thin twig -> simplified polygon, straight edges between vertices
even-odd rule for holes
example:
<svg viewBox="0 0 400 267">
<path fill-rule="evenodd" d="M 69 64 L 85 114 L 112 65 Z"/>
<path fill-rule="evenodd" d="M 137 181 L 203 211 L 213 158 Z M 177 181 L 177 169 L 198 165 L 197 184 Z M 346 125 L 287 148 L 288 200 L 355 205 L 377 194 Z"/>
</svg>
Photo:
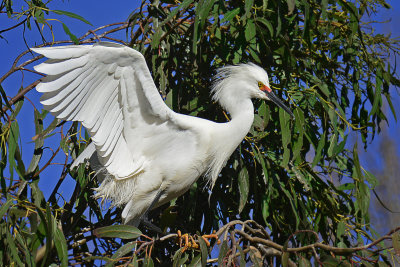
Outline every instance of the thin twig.
<svg viewBox="0 0 400 267">
<path fill-rule="evenodd" d="M 147 246 L 152 245 L 157 241 L 164 241 L 168 239 L 175 238 L 179 237 L 178 236 L 178 234 L 169 234 L 157 239 L 154 238 L 149 241 L 145 242 L 143 242 L 135 252 L 136 256 L 142 249 L 149 247 Z"/>
<path fill-rule="evenodd" d="M 37 172 L 32 176 L 35 177 L 37 176 L 48 166 L 58 153 L 60 149 L 60 145 L 55 152 L 53 154 L 46 164 Z"/>
<path fill-rule="evenodd" d="M 4 32 L 6 32 L 15 28 L 25 23 L 27 19 L 26 17 L 24 20 L 23 20 L 19 23 L 9 28 L 2 30 L 0 30 L 0 34 Z"/>
<path fill-rule="evenodd" d="M 218 262 L 218 258 L 215 258 L 207 260 L 207 263 L 213 263 Z M 244 255 L 245 254 L 249 252 L 250 250 L 250 248 L 247 248 L 243 250 Z M 240 252 L 237 252 L 234 256 L 234 257 L 238 257 L 240 256 Z"/>
<path fill-rule="evenodd" d="M 287 248 L 286 251 L 289 252 L 301 252 L 309 250 L 314 248 L 318 248 L 322 249 L 326 251 L 330 251 L 336 254 L 349 254 L 370 248 L 376 245 L 382 241 L 388 239 L 392 239 L 391 235 L 385 235 L 369 244 L 362 246 L 355 247 L 351 248 L 343 248 L 335 247 L 320 243 L 316 243 L 308 245 L 295 248 Z M 269 247 L 272 247 L 281 251 L 283 251 L 283 246 L 276 243 L 270 240 L 263 239 L 258 237 L 253 237 L 244 232 L 239 230 L 235 230 L 236 233 L 242 236 L 251 242 L 264 244 Z"/>
<path fill-rule="evenodd" d="M 35 87 L 39 84 L 40 80 L 37 80 L 20 91 L 12 98 L 9 101 L 10 106 L 17 102 L 19 100 L 24 97 L 24 95 Z M 3 113 L 5 113 L 8 109 L 7 105 L 6 107 L 5 105 L 2 110 Z"/>
</svg>

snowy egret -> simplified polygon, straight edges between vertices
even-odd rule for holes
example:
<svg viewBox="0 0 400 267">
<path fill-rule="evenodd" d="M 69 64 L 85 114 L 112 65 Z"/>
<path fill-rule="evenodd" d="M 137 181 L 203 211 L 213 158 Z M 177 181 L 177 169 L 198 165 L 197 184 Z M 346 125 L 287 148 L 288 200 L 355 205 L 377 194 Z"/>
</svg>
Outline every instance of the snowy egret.
<svg viewBox="0 0 400 267">
<path fill-rule="evenodd" d="M 249 131 L 254 119 L 254 109 L 251 99 L 256 98 L 271 100 L 292 116 L 292 112 L 271 92 L 267 73 L 260 67 L 250 63 L 220 68 L 212 88 L 213 98 L 231 115 L 231 121 L 224 123 L 217 123 L 204 119 L 175 113 L 163 101 L 158 91 L 142 54 L 134 49 L 119 44 L 107 42 L 102 42 L 92 45 L 77 45 L 42 48 L 36 48 L 32 50 L 50 59 L 34 68 L 47 75 L 37 87 L 37 91 L 44 93 L 40 100 L 46 110 L 50 111 L 57 118 L 70 121 L 80 121 L 90 134 L 92 141 L 71 166 L 72 168 L 88 159 L 91 163 L 100 165 L 101 183 L 95 196 L 110 200 L 116 206 L 124 207 L 122 214 L 123 222 L 137 225 L 150 209 L 157 207 L 185 193 L 200 176 L 204 175 L 213 186 L 221 170 L 231 155 Z"/>
</svg>

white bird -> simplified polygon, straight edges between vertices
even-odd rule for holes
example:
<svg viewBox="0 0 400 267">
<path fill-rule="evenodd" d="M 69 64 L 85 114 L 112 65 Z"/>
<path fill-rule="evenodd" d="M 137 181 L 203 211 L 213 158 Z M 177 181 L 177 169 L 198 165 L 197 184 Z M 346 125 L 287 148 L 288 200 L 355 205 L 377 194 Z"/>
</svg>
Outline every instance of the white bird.
<svg viewBox="0 0 400 267">
<path fill-rule="evenodd" d="M 293 116 L 291 112 L 271 91 L 267 73 L 260 67 L 250 63 L 220 68 L 212 88 L 213 100 L 217 101 L 231 115 L 231 121 L 224 123 L 217 123 L 201 118 L 180 114 L 173 111 L 163 102 L 142 54 L 134 49 L 115 43 L 102 42 L 92 45 L 76 45 L 44 48 L 33 48 L 32 50 L 50 59 L 34 68 L 47 75 L 37 86 L 37 91 L 43 93 L 40 101 L 46 109 L 59 119 L 71 121 L 80 121 L 90 134 L 92 141 L 70 167 L 74 167 L 88 159 L 92 162 L 98 161 L 102 165 L 103 178 L 95 196 L 110 200 L 114 206 L 124 207 L 122 214 L 123 222 L 137 225 L 150 209 L 155 208 L 185 193 L 200 176 L 204 175 L 213 186 L 221 170 L 231 155 L 249 131 L 254 119 L 254 109 L 251 99 L 256 98 L 271 100 Z"/>
</svg>

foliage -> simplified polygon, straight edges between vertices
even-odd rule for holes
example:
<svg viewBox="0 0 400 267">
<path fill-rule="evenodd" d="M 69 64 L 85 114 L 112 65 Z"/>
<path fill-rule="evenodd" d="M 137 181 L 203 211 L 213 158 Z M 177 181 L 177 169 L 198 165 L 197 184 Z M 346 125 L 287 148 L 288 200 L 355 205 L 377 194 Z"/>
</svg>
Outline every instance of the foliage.
<svg viewBox="0 0 400 267">
<path fill-rule="evenodd" d="M 173 233 L 182 228 L 185 232 L 207 234 L 215 230 L 222 241 L 221 245 L 208 248 L 204 239 L 196 235 L 184 252 L 175 241 L 178 234 L 169 234 L 158 239 L 148 238 L 154 234 L 144 228 L 142 232 L 130 227 L 113 226 L 99 229 L 120 222 L 120 210 L 114 209 L 102 214 L 100 204 L 92 198 L 96 183 L 89 170 L 82 165 L 76 172 L 68 169 L 68 155 L 75 157 L 87 145 L 88 137 L 76 123 L 65 124 L 55 120 L 45 128 L 43 122 L 51 116 L 44 111 L 34 110 L 35 126 L 35 149 L 28 167 L 21 157 L 22 147 L 17 141 L 23 126 L 18 123 L 18 113 L 24 103 L 24 96 L 37 82 L 24 87 L 9 101 L 2 86 L 1 177 L 1 234 L 0 258 L 4 264 L 35 265 L 105 262 L 109 264 L 140 261 L 146 266 L 173 261 L 176 266 L 183 264 L 204 265 L 209 257 L 219 255 L 208 263 L 245 265 L 246 263 L 290 266 L 295 263 L 309 267 L 311 262 L 334 265 L 363 264 L 367 266 L 389 263 L 393 251 L 379 241 L 393 238 L 393 246 L 397 253 L 400 246 L 397 229 L 380 238 L 369 223 L 370 192 L 378 183 L 377 177 L 361 166 L 358 157 L 359 144 L 348 141 L 359 134 L 365 148 L 380 130 L 380 122 L 388 120 L 382 105 L 385 98 L 396 118 L 391 98 L 390 86 L 400 87 L 400 81 L 389 61 L 390 55 L 399 55 L 399 40 L 374 32 L 370 14 L 389 6 L 382 0 L 347 1 L 315 0 L 248 1 L 186 0 L 179 2 L 164 0 L 153 3 L 143 2 L 140 9 L 133 11 L 127 22 L 97 29 L 79 38 L 63 27 L 73 41 L 60 41 L 42 44 L 67 43 L 91 43 L 102 38 L 114 40 L 131 46 L 144 54 L 162 95 L 175 111 L 222 122 L 229 117 L 208 97 L 211 79 L 217 67 L 251 61 L 265 68 L 270 76 L 272 87 L 291 107 L 295 116 L 294 120 L 277 107 L 264 102 L 255 102 L 257 110 L 253 127 L 224 169 L 210 196 L 203 180 L 199 180 L 186 194 L 153 212 L 153 222 Z M 63 11 L 52 11 L 40 0 L 28 2 L 30 7 L 16 15 L 29 29 L 30 21 L 51 27 L 48 15 L 63 14 L 87 22 L 82 17 Z M 46 200 L 37 184 L 44 169 L 50 168 L 54 158 L 62 150 L 66 155 L 59 180 L 50 197 Z M 58 197 L 58 189 L 68 174 L 77 182 L 71 196 Z M 48 162 L 41 160 L 48 139 L 54 134 L 59 137 L 59 147 L 54 149 Z M 10 75 L 41 58 L 36 57 L 18 65 L 18 60 L 0 80 L 0 84 Z M 2 1 L 0 12 L 13 16 L 11 1 Z M 111 33 L 126 30 L 127 41 L 109 37 Z"/>
</svg>

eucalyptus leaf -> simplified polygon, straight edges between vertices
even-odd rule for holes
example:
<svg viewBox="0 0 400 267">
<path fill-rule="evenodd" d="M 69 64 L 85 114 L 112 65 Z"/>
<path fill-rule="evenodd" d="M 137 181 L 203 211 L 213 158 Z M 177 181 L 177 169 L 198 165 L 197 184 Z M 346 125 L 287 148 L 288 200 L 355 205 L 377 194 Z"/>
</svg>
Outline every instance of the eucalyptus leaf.
<svg viewBox="0 0 400 267">
<path fill-rule="evenodd" d="M 142 232 L 137 228 L 133 226 L 129 225 L 111 225 L 113 226 L 109 226 L 98 228 L 94 230 L 94 234 L 98 237 L 105 238 L 112 238 L 131 239 L 135 239 L 142 235 Z"/>
</svg>

